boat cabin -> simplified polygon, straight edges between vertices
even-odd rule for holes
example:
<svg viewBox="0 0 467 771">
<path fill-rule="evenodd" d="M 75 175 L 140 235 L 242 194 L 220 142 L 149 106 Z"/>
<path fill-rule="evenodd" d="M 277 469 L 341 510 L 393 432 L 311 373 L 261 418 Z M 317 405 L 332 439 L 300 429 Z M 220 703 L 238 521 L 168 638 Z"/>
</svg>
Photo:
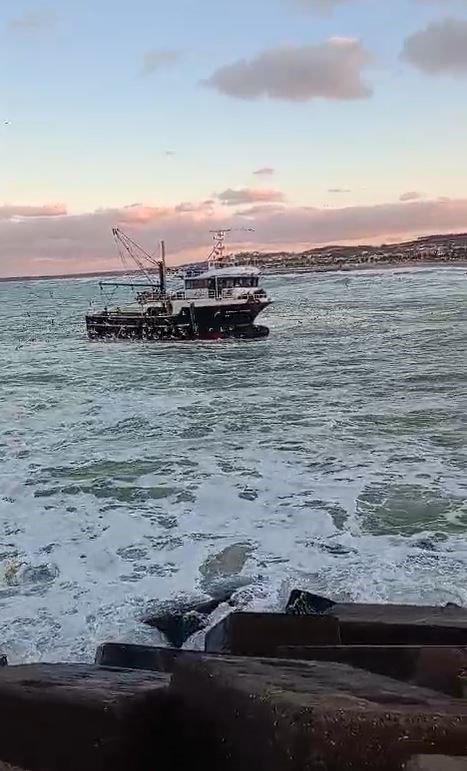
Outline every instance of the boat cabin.
<svg viewBox="0 0 467 771">
<path fill-rule="evenodd" d="M 232 297 L 239 299 L 251 295 L 263 294 L 265 290 L 259 289 L 259 269 L 249 266 L 232 266 L 218 269 L 213 268 L 194 276 L 185 276 L 185 294 L 187 299 L 207 298 L 218 299 Z"/>
</svg>

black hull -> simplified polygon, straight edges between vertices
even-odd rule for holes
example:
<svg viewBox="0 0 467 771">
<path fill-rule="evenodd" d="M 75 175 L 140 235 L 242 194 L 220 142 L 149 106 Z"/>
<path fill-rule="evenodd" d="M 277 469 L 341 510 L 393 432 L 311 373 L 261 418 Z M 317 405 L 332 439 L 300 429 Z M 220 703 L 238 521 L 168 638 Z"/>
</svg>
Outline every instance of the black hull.
<svg viewBox="0 0 467 771">
<path fill-rule="evenodd" d="M 254 320 L 269 303 L 256 302 L 246 305 L 221 306 L 204 306 L 193 308 L 184 307 L 177 316 L 153 316 L 140 312 L 121 313 L 114 311 L 86 315 L 87 336 L 91 339 L 144 340 L 164 341 L 205 339 L 205 340 L 235 338 L 244 339 L 253 339 L 267 337 L 270 331 L 267 327 L 253 324 Z"/>
</svg>

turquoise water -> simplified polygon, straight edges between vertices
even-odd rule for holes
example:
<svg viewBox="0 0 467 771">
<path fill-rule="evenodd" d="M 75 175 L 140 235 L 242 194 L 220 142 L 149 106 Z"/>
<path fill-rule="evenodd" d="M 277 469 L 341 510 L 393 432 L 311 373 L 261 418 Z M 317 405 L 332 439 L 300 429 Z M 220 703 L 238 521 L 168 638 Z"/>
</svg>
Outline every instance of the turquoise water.
<svg viewBox="0 0 467 771">
<path fill-rule="evenodd" d="M 467 604 L 467 370 L 467 275 L 464 269 L 445 269 L 289 276 L 264 280 L 277 302 L 260 317 L 272 330 L 268 340 L 183 344 L 91 343 L 85 338 L 83 317 L 97 288 L 88 280 L 0 284 L 1 343 L 0 416 L 0 600 L 3 623 L 3 647 L 12 660 L 90 659 L 98 643 L 109 639 L 158 642 L 157 634 L 140 623 L 150 601 L 210 589 L 210 582 L 232 580 L 240 587 L 234 599 L 239 607 L 281 608 L 291 586 L 301 585 L 336 598 L 355 600 Z"/>
</svg>

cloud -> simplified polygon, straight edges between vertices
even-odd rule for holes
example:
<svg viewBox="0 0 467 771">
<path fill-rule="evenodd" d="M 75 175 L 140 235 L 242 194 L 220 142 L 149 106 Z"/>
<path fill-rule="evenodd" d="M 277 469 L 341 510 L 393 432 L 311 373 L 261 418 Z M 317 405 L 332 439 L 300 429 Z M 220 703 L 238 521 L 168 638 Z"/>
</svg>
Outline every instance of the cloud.
<svg viewBox="0 0 467 771">
<path fill-rule="evenodd" d="M 18 32 L 30 32 L 39 31 L 51 28 L 54 24 L 56 20 L 55 15 L 52 10 L 44 7 L 44 8 L 31 9 L 27 10 L 22 14 L 16 17 L 14 17 L 8 22 L 8 26 L 12 29 Z"/>
<path fill-rule="evenodd" d="M 48 204 L 37 206 L 13 205 L 4 204 L 6 205 L 0 205 L 0 220 L 13 220 L 18 218 L 47 217 L 53 217 L 65 215 L 67 214 L 67 207 L 63 204 Z"/>
<path fill-rule="evenodd" d="M 405 193 L 404 193 L 399 197 L 399 201 L 403 202 L 407 202 L 421 199 L 423 196 L 423 194 L 419 192 L 415 191 L 410 191 Z"/>
<path fill-rule="evenodd" d="M 114 250 L 111 228 L 120 224 L 139 242 L 150 250 L 162 238 L 166 239 L 169 261 L 177 262 L 208 254 L 210 239 L 209 230 L 222 227 L 239 227 L 242 223 L 255 229 L 255 234 L 238 232 L 232 235 L 236 248 L 257 248 L 268 250 L 301 248 L 336 242 L 379 242 L 430 233 L 465 230 L 467 221 L 467 198 L 389 203 L 372 206 L 353 206 L 334 208 L 257 206 L 240 213 L 226 211 L 224 207 L 213 207 L 212 202 L 181 204 L 177 207 L 136 204 L 118 209 L 103 209 L 78 215 L 46 216 L 47 207 L 29 207 L 37 213 L 15 220 L 18 211 L 26 207 L 10 207 L 9 218 L 0 218 L 0 275 L 29 275 L 117 268 L 122 267 Z M 52 215 L 58 212 L 51 206 Z"/>
<path fill-rule="evenodd" d="M 336 188 L 330 188 L 328 189 L 328 193 L 333 194 L 346 194 L 351 192 L 350 189 L 340 188 Z"/>
<path fill-rule="evenodd" d="M 248 217 L 257 217 L 257 216 L 273 214 L 273 213 L 285 210 L 287 208 L 281 204 L 272 204 L 259 204 L 248 208 L 244 210 L 240 210 L 235 212 L 235 216 Z"/>
<path fill-rule="evenodd" d="M 424 29 L 417 32 L 405 40 L 401 54 L 401 58 L 427 74 L 435 75 L 444 73 L 459 77 L 467 75 L 467 20 L 463 19 L 446 18 L 431 23 Z"/>
<path fill-rule="evenodd" d="M 167 217 L 172 214 L 205 214 L 210 212 L 213 208 L 214 202 L 210 200 L 198 203 L 182 202 L 174 207 L 161 207 L 145 205 L 141 203 L 137 203 L 126 206 L 114 211 L 114 215 L 120 225 L 141 225 L 154 223 Z"/>
<path fill-rule="evenodd" d="M 365 99 L 371 96 L 372 90 L 362 79 L 363 72 L 373 59 L 356 38 L 333 37 L 323 43 L 300 46 L 289 45 L 268 49 L 249 60 L 243 59 L 217 69 L 203 84 L 231 97 L 247 100 L 255 100 L 263 98 L 301 102 L 319 98 L 335 100 L 346 100 Z"/>
<path fill-rule="evenodd" d="M 172 66 L 180 59 L 181 53 L 175 50 L 155 48 L 146 52 L 143 57 L 142 70 L 142 75 L 147 75 L 152 74 L 161 70 Z"/>
<path fill-rule="evenodd" d="M 223 205 L 230 206 L 259 202 L 280 202 L 284 200 L 284 195 L 279 191 L 267 188 L 251 188 L 233 189 L 229 188 L 218 194 L 216 197 Z"/>
<path fill-rule="evenodd" d="M 275 174 L 275 169 L 271 167 L 262 167 L 253 171 L 253 175 L 260 176 L 271 176 Z"/>
</svg>

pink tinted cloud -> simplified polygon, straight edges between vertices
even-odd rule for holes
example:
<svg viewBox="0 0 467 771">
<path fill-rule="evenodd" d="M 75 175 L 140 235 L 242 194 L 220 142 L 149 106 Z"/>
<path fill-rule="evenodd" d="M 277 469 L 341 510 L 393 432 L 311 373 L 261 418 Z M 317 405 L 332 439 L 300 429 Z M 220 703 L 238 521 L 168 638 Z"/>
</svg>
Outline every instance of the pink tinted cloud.
<svg viewBox="0 0 467 771">
<path fill-rule="evenodd" d="M 17 218 L 40 217 L 47 217 L 62 216 L 67 214 L 67 208 L 64 204 L 58 203 L 60 204 L 48 204 L 36 206 L 18 205 L 12 205 L 8 204 L 0 205 L 0 219 L 5 220 L 9 220 Z"/>
<path fill-rule="evenodd" d="M 255 217 L 259 215 L 270 214 L 278 211 L 282 211 L 286 208 L 284 205 L 271 203 L 273 204 L 259 204 L 255 205 L 243 210 L 236 211 L 234 215 L 238 216 L 251 217 Z"/>
<path fill-rule="evenodd" d="M 163 217 L 168 213 L 169 209 L 160 207 L 149 206 L 141 204 L 133 204 L 117 211 L 116 216 L 120 225 L 131 225 L 146 224 L 154 222 Z"/>
<path fill-rule="evenodd" d="M 50 216 L 44 216 L 45 207 L 9 207 L 14 214 L 0 219 L 0 275 L 32 275 L 117 268 L 121 266 L 115 252 L 110 229 L 121 222 L 122 213 L 128 219 L 124 226 L 131 236 L 150 250 L 162 237 L 166 241 L 169 260 L 174 263 L 206 255 L 210 246 L 210 228 L 252 226 L 256 233 L 235 233 L 232 248 L 253 247 L 270 251 L 287 247 L 291 249 L 336 242 L 368 241 L 374 243 L 436 232 L 467 230 L 467 199 L 443 200 L 419 200 L 382 204 L 374 206 L 351 206 L 336 208 L 258 206 L 247 209 L 239 214 L 224 207 L 211 208 L 202 203 L 191 211 L 179 208 L 135 205 L 120 209 L 105 209 L 77 215 L 56 216 L 57 210 L 52 206 Z M 17 211 L 30 211 L 29 216 L 17 218 Z"/>
<path fill-rule="evenodd" d="M 260 202 L 279 202 L 284 200 L 284 194 L 277 190 L 269 188 L 252 188 L 232 189 L 230 188 L 225 190 L 217 195 L 218 200 L 223 204 L 227 206 L 232 206 Z"/>
</svg>

